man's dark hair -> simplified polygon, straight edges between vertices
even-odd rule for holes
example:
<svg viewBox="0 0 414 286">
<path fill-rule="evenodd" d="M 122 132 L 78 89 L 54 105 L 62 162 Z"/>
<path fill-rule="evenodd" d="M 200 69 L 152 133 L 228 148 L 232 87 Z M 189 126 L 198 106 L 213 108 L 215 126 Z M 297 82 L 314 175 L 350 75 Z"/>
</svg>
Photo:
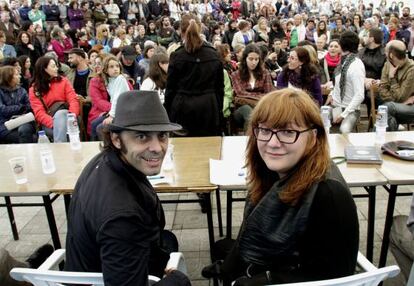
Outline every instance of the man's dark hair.
<svg viewBox="0 0 414 286">
<path fill-rule="evenodd" d="M 307 40 L 303 40 L 303 41 L 298 42 L 297 46 L 303 47 L 304 46 L 308 45 L 313 47 L 316 52 L 317 52 L 317 48 L 316 44 Z"/>
<path fill-rule="evenodd" d="M 16 57 L 5 57 L 7 58 L 3 58 L 0 62 L 0 65 L 1 67 L 6 66 L 15 66 L 16 63 L 18 63 L 18 61 Z"/>
<path fill-rule="evenodd" d="M 345 31 L 345 32 L 341 34 L 339 41 L 342 51 L 347 52 L 356 53 L 358 52 L 359 40 L 360 42 L 358 35 L 355 33 L 351 31 Z"/>
<path fill-rule="evenodd" d="M 372 28 L 369 32 L 369 37 L 373 37 L 374 39 L 375 44 L 382 44 L 383 38 L 383 33 L 381 29 L 377 28 Z"/>
<path fill-rule="evenodd" d="M 111 139 L 111 132 L 107 126 L 105 126 L 101 131 L 102 142 L 101 142 L 100 146 L 100 150 L 103 151 L 107 151 L 111 150 L 118 154 L 122 153 L 121 152 L 121 150 L 116 147 L 113 143 Z M 119 134 L 121 132 L 113 132 L 112 130 L 112 133 L 117 133 Z"/>
<path fill-rule="evenodd" d="M 406 57 L 406 49 L 399 49 L 401 48 L 397 46 L 399 45 L 392 44 L 390 46 L 389 44 L 388 51 L 389 53 L 394 55 L 397 59 L 402 60 L 404 60 Z"/>
</svg>

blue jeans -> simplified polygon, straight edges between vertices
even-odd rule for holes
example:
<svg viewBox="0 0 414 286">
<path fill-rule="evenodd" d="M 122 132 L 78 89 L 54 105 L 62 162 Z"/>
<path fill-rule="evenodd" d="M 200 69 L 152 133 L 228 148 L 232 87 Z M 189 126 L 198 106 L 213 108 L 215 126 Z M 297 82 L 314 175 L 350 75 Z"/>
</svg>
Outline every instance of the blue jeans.
<svg viewBox="0 0 414 286">
<path fill-rule="evenodd" d="M 398 129 L 398 124 L 413 123 L 414 121 L 414 105 L 409 105 L 401 103 L 389 102 L 384 103 L 388 108 L 388 131 L 397 131 Z"/>
<path fill-rule="evenodd" d="M 53 135 L 53 140 L 55 143 L 64 142 L 68 142 L 67 133 L 67 118 L 68 110 L 64 109 L 57 111 L 53 117 L 53 129 L 47 128 L 48 127 L 43 127 L 48 137 L 52 137 Z"/>
<path fill-rule="evenodd" d="M 106 117 L 104 116 L 99 116 L 98 118 L 94 119 L 91 123 L 91 141 L 98 141 L 99 139 L 99 132 L 101 131 L 102 127 L 102 123 Z"/>
<path fill-rule="evenodd" d="M 21 125 L 18 127 L 12 130 L 6 135 L 2 138 L 3 141 L 7 143 L 34 143 L 35 141 L 35 127 L 32 121 Z"/>
</svg>

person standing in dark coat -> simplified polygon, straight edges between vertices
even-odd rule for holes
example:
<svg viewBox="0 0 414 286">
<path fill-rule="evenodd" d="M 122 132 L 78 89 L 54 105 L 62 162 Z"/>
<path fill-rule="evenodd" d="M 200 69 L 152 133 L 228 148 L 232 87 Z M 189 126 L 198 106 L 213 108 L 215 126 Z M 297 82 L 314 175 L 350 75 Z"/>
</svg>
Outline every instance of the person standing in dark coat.
<svg viewBox="0 0 414 286">
<path fill-rule="evenodd" d="M 221 113 L 224 95 L 224 83 L 223 66 L 215 49 L 204 42 L 200 36 L 201 32 L 201 25 L 199 20 L 195 15 L 183 15 L 181 23 L 181 34 L 183 41 L 183 45 L 171 55 L 165 97 L 165 106 L 169 115 L 171 120 L 182 125 L 185 131 L 187 136 L 213 136 L 221 134 Z"/>
</svg>

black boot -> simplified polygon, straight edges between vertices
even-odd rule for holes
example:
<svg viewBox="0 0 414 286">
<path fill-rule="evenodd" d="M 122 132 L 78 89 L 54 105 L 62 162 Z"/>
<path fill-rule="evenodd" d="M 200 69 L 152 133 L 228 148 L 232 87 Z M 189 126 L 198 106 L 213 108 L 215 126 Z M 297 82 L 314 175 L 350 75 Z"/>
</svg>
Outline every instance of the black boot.
<svg viewBox="0 0 414 286">
<path fill-rule="evenodd" d="M 213 263 L 207 266 L 202 269 L 202 276 L 208 279 L 215 278 L 221 278 L 221 266 L 223 262 L 223 260 L 218 260 Z"/>
<path fill-rule="evenodd" d="M 26 261 L 29 265 L 29 268 L 37 268 L 54 252 L 54 248 L 53 246 L 49 244 L 45 244 L 40 247 L 33 252 Z"/>
</svg>

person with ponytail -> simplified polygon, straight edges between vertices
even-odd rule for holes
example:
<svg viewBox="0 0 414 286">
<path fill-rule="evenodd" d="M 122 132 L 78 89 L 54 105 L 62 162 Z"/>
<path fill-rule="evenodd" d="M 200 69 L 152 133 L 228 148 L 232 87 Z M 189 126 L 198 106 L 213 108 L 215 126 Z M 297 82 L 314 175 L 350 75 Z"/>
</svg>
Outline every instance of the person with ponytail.
<svg viewBox="0 0 414 286">
<path fill-rule="evenodd" d="M 183 45 L 171 54 L 166 87 L 165 100 L 164 104 L 171 120 L 183 126 L 185 136 L 210 136 L 221 135 L 222 117 L 222 111 L 224 92 L 224 81 L 223 66 L 215 49 L 206 43 L 201 36 L 201 24 L 199 18 L 193 15 L 187 14 L 182 16 L 181 23 L 181 34 Z"/>
</svg>

